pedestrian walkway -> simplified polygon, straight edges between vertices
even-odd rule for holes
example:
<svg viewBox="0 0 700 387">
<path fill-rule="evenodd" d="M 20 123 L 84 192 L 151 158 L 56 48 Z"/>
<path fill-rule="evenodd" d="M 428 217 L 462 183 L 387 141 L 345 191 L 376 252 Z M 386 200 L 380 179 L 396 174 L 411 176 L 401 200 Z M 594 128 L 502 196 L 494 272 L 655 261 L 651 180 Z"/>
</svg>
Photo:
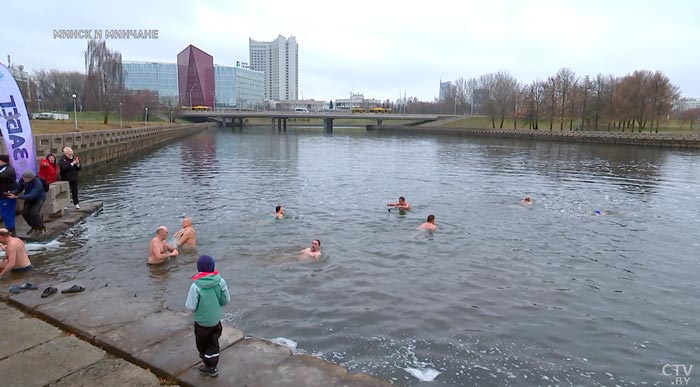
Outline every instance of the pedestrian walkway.
<svg viewBox="0 0 700 387">
<path fill-rule="evenodd" d="M 161 386 L 161 381 L 153 374 L 133 364 L 109 354 L 98 348 L 37 318 L 31 317 L 4 303 L 0 303 L 0 324 L 3 328 L 3 333 L 0 337 L 0 366 L 1 384 L 5 387 L 44 387 L 132 386 L 149 387 Z"/>
</svg>

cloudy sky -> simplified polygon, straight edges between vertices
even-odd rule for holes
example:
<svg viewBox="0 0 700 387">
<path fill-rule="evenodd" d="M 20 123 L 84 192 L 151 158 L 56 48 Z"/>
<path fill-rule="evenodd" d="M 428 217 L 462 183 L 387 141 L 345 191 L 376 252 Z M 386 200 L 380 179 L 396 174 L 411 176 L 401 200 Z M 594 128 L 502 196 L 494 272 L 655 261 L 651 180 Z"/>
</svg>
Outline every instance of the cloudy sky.
<svg viewBox="0 0 700 387">
<path fill-rule="evenodd" d="M 538 1 L 516 0 L 348 1 L 208 0 L 180 2 L 171 1 L 62 1 L 36 0 L 3 4 L 0 61 L 6 65 L 8 53 L 15 65 L 23 64 L 28 70 L 51 69 L 84 71 L 85 39 L 54 39 L 52 31 L 63 29 L 158 29 L 158 40 L 108 39 L 107 47 L 121 52 L 124 60 L 175 62 L 177 54 L 190 43 L 211 54 L 217 64 L 230 65 L 249 60 L 248 39 L 271 41 L 279 35 L 296 37 L 299 44 L 299 97 L 327 100 L 347 97 L 351 91 L 363 93 L 369 98 L 394 100 L 405 92 L 427 102 L 438 96 L 439 81 L 473 77 L 505 69 L 522 82 L 545 78 L 563 67 L 570 67 L 578 76 L 602 74 L 623 75 L 639 69 L 662 70 L 685 96 L 700 97 L 700 1 L 671 0 L 659 1 L 635 0 Z"/>
</svg>

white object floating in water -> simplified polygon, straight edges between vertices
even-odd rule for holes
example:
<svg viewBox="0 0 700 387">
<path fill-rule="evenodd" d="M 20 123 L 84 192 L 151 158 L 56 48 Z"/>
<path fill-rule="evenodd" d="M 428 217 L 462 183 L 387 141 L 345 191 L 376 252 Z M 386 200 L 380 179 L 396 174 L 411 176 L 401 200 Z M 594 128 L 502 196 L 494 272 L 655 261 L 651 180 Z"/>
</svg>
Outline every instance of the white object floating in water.
<svg viewBox="0 0 700 387">
<path fill-rule="evenodd" d="M 288 348 L 294 351 L 297 347 L 297 342 L 293 341 L 293 340 L 282 337 L 278 337 L 278 338 L 268 340 L 274 343 Z"/>
<path fill-rule="evenodd" d="M 441 372 L 431 368 L 413 368 L 407 367 L 402 369 L 410 374 L 420 381 L 430 382 L 434 380 Z"/>
</svg>

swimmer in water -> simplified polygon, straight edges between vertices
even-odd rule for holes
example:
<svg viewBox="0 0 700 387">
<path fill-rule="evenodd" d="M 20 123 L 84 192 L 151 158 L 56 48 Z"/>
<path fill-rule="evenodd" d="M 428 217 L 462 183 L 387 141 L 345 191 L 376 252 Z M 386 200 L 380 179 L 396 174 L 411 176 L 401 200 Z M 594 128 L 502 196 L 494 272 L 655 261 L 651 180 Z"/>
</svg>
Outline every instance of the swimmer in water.
<svg viewBox="0 0 700 387">
<path fill-rule="evenodd" d="M 195 230 L 192 225 L 192 221 L 190 217 L 185 217 L 182 222 L 182 228 L 175 233 L 174 236 L 178 248 L 183 246 L 190 247 L 196 247 L 196 234 Z"/>
<path fill-rule="evenodd" d="M 521 204 L 526 205 L 532 205 L 533 203 L 531 197 L 527 196 L 521 200 Z"/>
<path fill-rule="evenodd" d="M 401 196 L 398 201 L 399 202 L 393 203 L 388 203 L 387 206 L 398 208 L 400 210 L 406 210 L 410 209 L 410 204 L 406 201 L 405 197 Z"/>
<path fill-rule="evenodd" d="M 160 226 L 157 230 L 155 237 L 153 237 L 149 243 L 147 264 L 152 265 L 156 265 L 164 263 L 169 257 L 174 257 L 179 254 L 178 250 L 169 245 L 166 240 L 169 230 L 164 226 Z"/>
<path fill-rule="evenodd" d="M 597 209 L 595 210 L 594 210 L 593 214 L 596 215 L 606 215 L 606 212 L 602 210 Z"/>
<path fill-rule="evenodd" d="M 299 252 L 300 258 L 310 258 L 316 260 L 320 258 L 321 252 L 320 248 L 321 244 L 320 240 L 314 239 L 312 242 L 310 247 L 303 249 Z"/>
<path fill-rule="evenodd" d="M 284 209 L 282 206 L 278 205 L 275 209 L 275 213 L 274 215 L 276 219 L 283 219 L 284 217 Z"/>
<path fill-rule="evenodd" d="M 419 229 L 423 229 L 431 231 L 433 231 L 437 229 L 437 227 L 434 222 L 435 220 L 435 216 L 431 214 L 427 217 L 426 222 L 425 222 L 419 226 Z"/>
</svg>

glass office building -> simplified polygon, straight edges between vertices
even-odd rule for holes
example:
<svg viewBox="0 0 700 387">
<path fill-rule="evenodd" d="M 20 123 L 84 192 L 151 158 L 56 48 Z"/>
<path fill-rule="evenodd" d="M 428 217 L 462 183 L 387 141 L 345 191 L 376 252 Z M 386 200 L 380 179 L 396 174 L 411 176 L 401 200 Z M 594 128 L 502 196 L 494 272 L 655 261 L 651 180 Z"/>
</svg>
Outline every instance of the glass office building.
<svg viewBox="0 0 700 387">
<path fill-rule="evenodd" d="M 215 93 L 216 108 L 259 109 L 263 107 L 264 93 L 264 72 L 252 70 L 248 68 L 217 65 L 214 65 Z"/>
<path fill-rule="evenodd" d="M 124 85 L 126 89 L 133 91 L 145 90 L 157 93 L 161 103 L 166 103 L 171 102 L 174 106 L 178 98 L 177 71 L 177 65 L 173 63 L 143 62 L 130 61 L 123 61 L 122 64 Z"/>
</svg>

